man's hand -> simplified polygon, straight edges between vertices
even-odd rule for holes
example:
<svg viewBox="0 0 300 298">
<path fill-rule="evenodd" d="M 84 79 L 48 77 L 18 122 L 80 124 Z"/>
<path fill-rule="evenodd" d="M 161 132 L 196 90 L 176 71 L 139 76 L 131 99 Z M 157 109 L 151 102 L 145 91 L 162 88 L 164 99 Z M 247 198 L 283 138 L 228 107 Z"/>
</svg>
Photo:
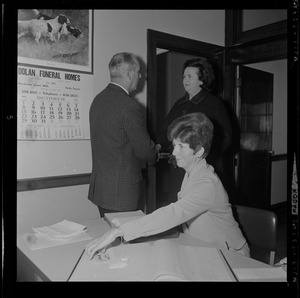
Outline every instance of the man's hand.
<svg viewBox="0 0 300 298">
<path fill-rule="evenodd" d="M 170 164 L 170 160 L 172 156 L 175 157 L 169 153 L 167 152 L 161 152 L 161 146 L 160 144 L 156 144 L 156 147 L 155 147 L 157 155 L 157 160 L 158 162 L 161 158 L 162 159 L 170 158 L 169 161 Z M 177 167 L 176 163 L 176 159 L 175 161 L 175 165 L 173 160 L 172 164 L 175 166 L 176 165 Z"/>
<path fill-rule="evenodd" d="M 177 164 L 176 159 L 174 155 L 170 155 L 170 157 L 168 161 L 168 163 L 174 166 L 175 169 L 177 166 Z"/>
</svg>

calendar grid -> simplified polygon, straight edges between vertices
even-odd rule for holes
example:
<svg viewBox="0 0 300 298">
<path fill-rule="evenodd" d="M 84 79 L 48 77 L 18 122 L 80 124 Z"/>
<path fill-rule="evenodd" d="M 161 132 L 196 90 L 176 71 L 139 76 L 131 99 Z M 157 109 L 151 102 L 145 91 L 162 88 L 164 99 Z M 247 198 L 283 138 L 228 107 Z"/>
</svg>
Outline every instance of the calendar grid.
<svg viewBox="0 0 300 298">
<path fill-rule="evenodd" d="M 18 139 L 25 140 L 60 140 L 83 139 L 82 116 L 82 112 L 80 96 L 81 94 L 80 82 L 76 81 L 63 81 L 64 74 L 61 72 L 55 77 L 50 78 L 38 77 L 39 72 L 30 70 L 23 67 L 21 73 L 19 70 L 18 83 Z"/>
</svg>

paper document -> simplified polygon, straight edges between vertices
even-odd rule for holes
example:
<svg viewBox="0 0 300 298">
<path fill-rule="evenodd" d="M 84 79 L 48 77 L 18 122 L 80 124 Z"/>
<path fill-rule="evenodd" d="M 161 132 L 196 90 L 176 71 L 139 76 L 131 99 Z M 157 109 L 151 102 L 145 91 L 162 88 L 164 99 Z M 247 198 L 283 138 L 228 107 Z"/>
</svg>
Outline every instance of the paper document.
<svg viewBox="0 0 300 298">
<path fill-rule="evenodd" d="M 73 222 L 66 220 L 62 221 L 52 225 L 38 228 L 32 228 L 35 233 L 27 233 L 23 235 L 23 238 L 28 247 L 32 250 L 34 250 L 56 246 L 93 239 L 87 232 L 86 226 Z"/>
<path fill-rule="evenodd" d="M 283 268 L 279 267 L 269 267 L 267 268 L 247 268 L 233 269 L 233 270 L 237 277 L 239 281 L 287 281 L 287 274 L 285 270 Z"/>
<path fill-rule="evenodd" d="M 123 244 L 107 249 L 104 256 L 99 258 L 95 256 L 91 261 L 85 253 L 73 273 L 69 281 L 163 281 L 168 280 L 191 281 L 235 281 L 217 248 L 196 247 L 181 245 L 169 240 L 157 240 L 159 241 L 134 244 Z"/>
<path fill-rule="evenodd" d="M 215 248 L 203 247 L 198 247 L 179 245 L 167 240 L 156 241 L 155 253 L 158 257 L 154 259 L 155 267 L 155 280 L 168 280 L 173 279 L 192 281 L 233 281 L 234 279 L 230 275 L 226 264 L 220 254 L 219 250 Z M 165 241 L 160 243 L 160 241 Z"/>
<path fill-rule="evenodd" d="M 77 223 L 66 220 L 61 221 L 61 222 L 54 224 L 50 226 L 46 226 L 39 228 L 31 228 L 37 233 L 43 234 L 45 235 L 52 238 L 68 239 L 78 235 L 81 233 L 85 232 L 86 227 Z"/>
<path fill-rule="evenodd" d="M 81 233 L 78 235 L 71 238 L 55 238 L 49 237 L 44 234 L 40 233 L 27 233 L 23 235 L 23 238 L 28 247 L 32 250 L 36 250 L 51 247 L 63 245 L 92 239 L 92 237 L 86 233 Z"/>
</svg>

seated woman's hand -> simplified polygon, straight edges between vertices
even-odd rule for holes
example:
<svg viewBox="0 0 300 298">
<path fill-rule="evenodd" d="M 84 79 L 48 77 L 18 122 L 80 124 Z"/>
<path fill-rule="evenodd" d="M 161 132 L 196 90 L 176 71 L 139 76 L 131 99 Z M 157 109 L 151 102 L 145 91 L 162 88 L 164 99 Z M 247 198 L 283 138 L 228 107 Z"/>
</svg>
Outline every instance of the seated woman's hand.
<svg viewBox="0 0 300 298">
<path fill-rule="evenodd" d="M 103 250 L 105 248 L 114 241 L 117 237 L 122 236 L 122 233 L 120 229 L 118 228 L 113 228 L 111 229 L 105 233 L 100 237 L 94 240 L 86 245 L 86 251 L 90 259 L 92 259 L 94 255 L 97 251 Z"/>
</svg>

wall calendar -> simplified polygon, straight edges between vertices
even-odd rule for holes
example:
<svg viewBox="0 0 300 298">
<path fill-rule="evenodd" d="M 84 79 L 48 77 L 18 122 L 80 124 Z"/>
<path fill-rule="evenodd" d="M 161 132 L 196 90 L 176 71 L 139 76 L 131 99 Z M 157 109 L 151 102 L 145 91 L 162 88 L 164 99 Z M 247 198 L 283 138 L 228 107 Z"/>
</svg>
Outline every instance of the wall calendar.
<svg viewBox="0 0 300 298">
<path fill-rule="evenodd" d="M 82 88 L 80 78 L 80 74 L 69 73 L 61 71 L 26 67 L 18 64 L 18 124 L 18 140 L 61 140 L 82 139 L 83 137 L 81 97 L 82 99 Z"/>
</svg>

